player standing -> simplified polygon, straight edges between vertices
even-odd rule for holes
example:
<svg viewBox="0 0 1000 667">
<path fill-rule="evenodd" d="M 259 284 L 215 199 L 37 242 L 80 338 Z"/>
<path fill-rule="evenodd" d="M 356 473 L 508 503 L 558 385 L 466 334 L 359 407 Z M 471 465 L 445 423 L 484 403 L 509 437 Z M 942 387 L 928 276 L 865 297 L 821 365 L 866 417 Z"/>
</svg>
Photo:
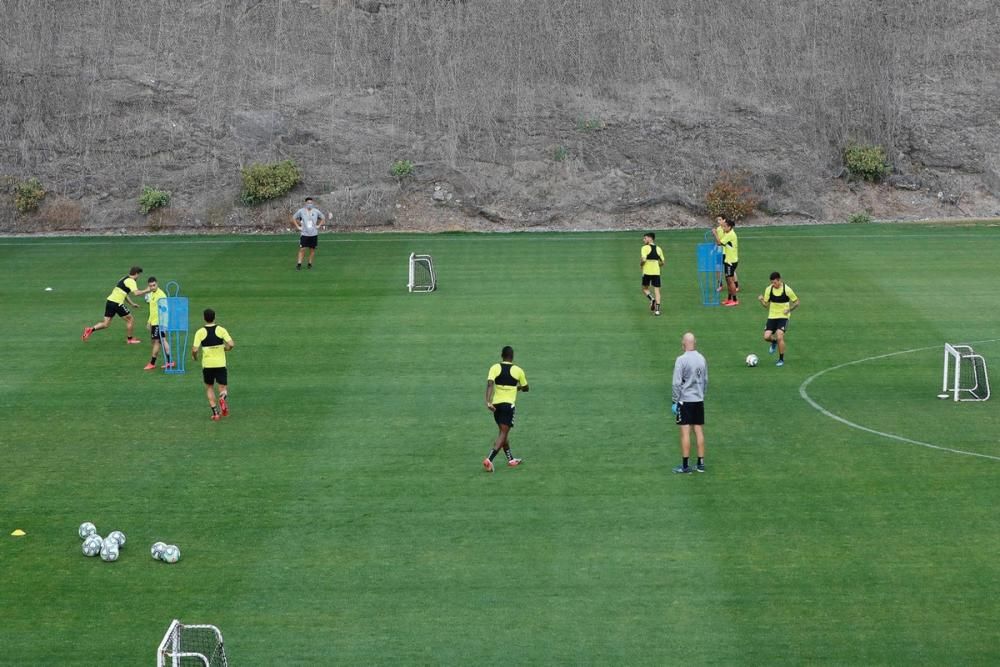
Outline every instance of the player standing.
<svg viewBox="0 0 1000 667">
<path fill-rule="evenodd" d="M 736 272 L 739 259 L 738 250 L 738 239 L 734 229 L 735 223 L 724 216 L 719 216 L 717 220 L 721 229 L 716 229 L 716 242 L 723 250 L 723 260 L 724 274 L 728 290 L 728 298 L 721 303 L 725 306 L 739 306 L 738 299 L 739 284 Z"/>
<path fill-rule="evenodd" d="M 156 362 L 161 346 L 158 315 L 158 301 L 166 296 L 165 292 L 158 287 L 156 278 L 151 276 L 147 280 L 149 289 L 146 299 L 149 305 L 149 313 L 147 321 L 147 327 L 150 332 L 152 346 L 150 362 L 145 366 L 143 370 L 152 370 L 156 368 Z M 171 368 L 175 365 L 171 360 L 171 355 L 169 343 L 164 337 L 162 344 L 164 355 L 163 369 Z"/>
<path fill-rule="evenodd" d="M 784 356 L 786 347 L 785 334 L 791 311 L 795 310 L 800 304 L 799 299 L 791 287 L 783 283 L 780 273 L 776 271 L 770 274 L 771 283 L 767 287 L 764 292 L 758 299 L 764 308 L 768 309 L 768 315 L 763 336 L 764 340 L 770 342 L 769 353 L 779 352 L 779 358 L 775 365 L 779 367 L 784 366 Z"/>
<path fill-rule="evenodd" d="M 324 225 L 325 215 L 314 205 L 313 197 L 307 197 L 303 206 L 293 216 L 292 222 L 300 232 L 300 244 L 297 259 L 296 270 L 300 270 L 306 247 L 310 251 L 307 268 L 312 268 L 318 242 L 318 229 Z"/>
<path fill-rule="evenodd" d="M 672 381 L 672 411 L 680 430 L 680 446 L 682 457 L 682 463 L 673 469 L 674 473 L 691 473 L 693 469 L 689 466 L 690 444 L 690 431 L 694 429 L 697 447 L 697 462 L 695 468 L 696 472 L 704 473 L 705 442 L 703 430 L 704 420 L 704 399 L 708 382 L 707 363 L 703 355 L 696 350 L 696 339 L 692 332 L 686 332 L 682 338 L 683 355 L 676 357 Z"/>
<path fill-rule="evenodd" d="M 492 365 L 488 373 L 485 397 L 486 406 L 493 414 L 499 433 L 487 458 L 483 460 L 483 468 L 490 473 L 494 470 L 493 459 L 502 447 L 510 467 L 516 467 L 521 463 L 521 459 L 514 458 L 509 445 L 509 432 L 514 423 L 515 404 L 517 392 L 529 390 L 525 373 L 521 368 L 513 363 L 514 352 L 512 347 L 506 345 L 501 352 L 501 362 Z"/>
<path fill-rule="evenodd" d="M 112 291 L 107 297 L 103 321 L 85 328 L 81 337 L 84 342 L 96 331 L 108 328 L 113 318 L 117 315 L 125 320 L 127 329 L 126 334 L 126 344 L 138 344 L 142 341 L 133 337 L 134 319 L 129 309 L 125 304 L 126 300 L 134 308 L 139 307 L 131 300 L 130 295 L 141 296 L 149 292 L 149 289 L 139 290 L 136 280 L 143 270 L 140 266 L 133 266 L 129 269 L 129 273 L 118 281 Z"/>
<path fill-rule="evenodd" d="M 209 404 L 212 411 L 211 419 L 216 422 L 223 416 L 228 416 L 229 412 L 227 400 L 228 394 L 228 375 L 226 363 L 226 352 L 233 349 L 234 342 L 228 331 L 223 327 L 215 323 L 216 312 L 211 308 L 203 310 L 205 325 L 196 332 L 193 340 L 192 357 L 197 362 L 200 350 L 204 348 L 202 359 L 203 379 Z M 217 406 L 215 387 L 217 383 L 219 388 Z"/>
<path fill-rule="evenodd" d="M 642 271 L 642 292 L 650 302 L 650 309 L 656 316 L 660 316 L 661 290 L 661 268 L 664 264 L 664 256 L 662 250 L 655 245 L 655 233 L 650 232 L 643 236 L 643 245 L 640 252 L 640 264 Z M 653 295 L 650 294 L 650 285 L 653 289 Z"/>
</svg>

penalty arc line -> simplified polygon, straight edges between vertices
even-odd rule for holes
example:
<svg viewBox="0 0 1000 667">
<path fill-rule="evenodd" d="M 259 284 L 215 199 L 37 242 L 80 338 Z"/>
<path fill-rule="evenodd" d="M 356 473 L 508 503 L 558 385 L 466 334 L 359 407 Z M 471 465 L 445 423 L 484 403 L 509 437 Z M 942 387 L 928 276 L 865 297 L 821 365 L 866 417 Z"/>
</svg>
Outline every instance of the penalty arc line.
<svg viewBox="0 0 1000 667">
<path fill-rule="evenodd" d="M 824 415 L 849 427 L 868 433 L 902 442 L 936 450 L 962 455 L 1000 461 L 1000 456 L 996 456 L 952 448 L 916 440 L 866 427 L 851 421 L 836 414 L 825 408 L 808 395 L 807 388 L 813 381 L 826 373 L 850 366 L 877 360 L 917 352 L 935 349 L 940 346 L 929 346 L 900 351 L 869 357 L 840 364 L 820 371 L 807 378 L 799 387 L 800 396 L 812 407 Z M 990 339 L 986 340 L 974 341 L 969 344 L 981 344 L 995 342 L 1000 339 Z"/>
</svg>

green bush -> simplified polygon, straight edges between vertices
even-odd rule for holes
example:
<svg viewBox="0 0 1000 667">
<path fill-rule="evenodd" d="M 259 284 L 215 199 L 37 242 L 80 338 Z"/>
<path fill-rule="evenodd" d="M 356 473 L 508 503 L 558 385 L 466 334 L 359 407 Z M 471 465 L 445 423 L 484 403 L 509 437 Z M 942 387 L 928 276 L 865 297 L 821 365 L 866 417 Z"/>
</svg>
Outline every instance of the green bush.
<svg viewBox="0 0 1000 667">
<path fill-rule="evenodd" d="M 393 163 L 390 169 L 391 174 L 397 178 L 401 179 L 405 177 L 410 176 L 414 173 L 415 167 L 414 163 L 409 160 L 398 160 Z"/>
<path fill-rule="evenodd" d="M 557 162 L 561 162 L 565 160 L 568 156 L 568 151 L 563 145 L 557 145 L 553 150 L 552 155 L 552 159 Z"/>
<path fill-rule="evenodd" d="M 169 204 L 171 193 L 167 191 L 163 191 L 149 186 L 144 186 L 138 201 L 141 214 L 146 214 L 155 209 L 164 207 Z"/>
<path fill-rule="evenodd" d="M 739 173 L 723 172 L 705 196 L 706 207 L 712 217 L 723 215 L 734 222 L 751 214 L 759 202 L 749 183 L 749 175 L 745 173 Z"/>
<path fill-rule="evenodd" d="M 859 212 L 855 213 L 848 217 L 848 223 L 855 224 L 869 224 L 875 221 L 872 216 L 866 212 Z"/>
<path fill-rule="evenodd" d="M 301 181 L 301 173 L 295 162 L 289 159 L 280 162 L 263 164 L 255 163 L 241 170 L 243 186 L 240 200 L 247 206 L 253 205 L 285 195 Z"/>
<path fill-rule="evenodd" d="M 26 180 L 15 183 L 14 188 L 15 205 L 17 210 L 22 213 L 36 210 L 46 193 L 37 178 L 32 177 Z"/>
<path fill-rule="evenodd" d="M 852 143 L 844 151 L 844 165 L 851 178 L 875 182 L 880 180 L 889 174 L 891 170 L 884 147 L 878 146 Z"/>
</svg>

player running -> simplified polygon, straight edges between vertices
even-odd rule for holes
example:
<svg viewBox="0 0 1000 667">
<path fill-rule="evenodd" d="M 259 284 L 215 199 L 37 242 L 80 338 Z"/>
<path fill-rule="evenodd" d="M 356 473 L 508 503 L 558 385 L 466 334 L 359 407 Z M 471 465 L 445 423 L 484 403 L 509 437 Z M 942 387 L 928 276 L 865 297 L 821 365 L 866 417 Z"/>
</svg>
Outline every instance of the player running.
<svg viewBox="0 0 1000 667">
<path fill-rule="evenodd" d="M 780 367 L 784 366 L 784 356 L 786 347 L 785 338 L 785 332 L 791 312 L 799 306 L 800 302 L 797 296 L 790 286 L 783 283 L 780 273 L 776 271 L 770 274 L 771 283 L 758 298 L 763 307 L 768 309 L 768 315 L 763 336 L 764 340 L 770 342 L 769 353 L 773 354 L 777 349 L 779 356 L 776 366 Z"/>
<path fill-rule="evenodd" d="M 655 245 L 655 234 L 651 232 L 643 236 L 643 245 L 640 252 L 640 264 L 642 271 L 642 291 L 644 295 L 650 302 L 650 309 L 656 316 L 660 316 L 661 290 L 661 268 L 664 264 L 664 258 L 663 251 Z M 650 294 L 650 285 L 653 289 L 653 295 Z"/>
<path fill-rule="evenodd" d="M 113 318 L 117 315 L 125 320 L 127 329 L 126 334 L 126 344 L 138 344 L 142 341 L 133 337 L 134 319 L 129 309 L 125 304 L 126 300 L 134 308 L 139 307 L 131 300 L 130 295 L 141 296 L 151 291 L 150 289 L 139 290 L 136 280 L 143 270 L 140 266 L 132 266 L 128 274 L 118 281 L 112 291 L 107 297 L 103 321 L 85 328 L 81 337 L 83 341 L 87 341 L 92 334 L 96 331 L 108 328 Z"/>
<path fill-rule="evenodd" d="M 514 350 L 509 346 L 505 346 L 500 353 L 502 361 L 491 366 L 488 374 L 485 398 L 486 406 L 493 414 L 499 433 L 487 458 L 483 460 L 483 467 L 488 472 L 494 472 L 493 459 L 502 447 L 510 467 L 517 467 L 522 460 L 513 457 L 509 443 L 509 430 L 513 428 L 516 396 L 519 391 L 527 392 L 529 389 L 525 373 L 519 366 L 513 364 Z"/>
<path fill-rule="evenodd" d="M 226 364 L 226 352 L 234 349 L 234 342 L 228 331 L 223 327 L 215 323 L 216 312 L 211 308 L 203 310 L 205 325 L 195 333 L 192 350 L 192 358 L 197 361 L 200 349 L 204 348 L 202 359 L 203 379 L 209 404 L 212 411 L 211 420 L 216 421 L 229 414 L 227 399 L 228 395 L 228 376 Z M 215 387 L 217 383 L 219 387 L 217 406 Z"/>
</svg>

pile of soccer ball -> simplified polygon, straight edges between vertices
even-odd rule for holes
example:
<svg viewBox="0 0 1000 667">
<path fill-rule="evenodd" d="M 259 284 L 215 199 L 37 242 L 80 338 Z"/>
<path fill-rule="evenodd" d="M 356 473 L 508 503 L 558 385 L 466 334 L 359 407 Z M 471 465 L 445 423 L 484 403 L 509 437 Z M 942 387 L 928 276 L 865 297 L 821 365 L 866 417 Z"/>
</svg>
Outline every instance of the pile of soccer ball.
<svg viewBox="0 0 1000 667">
<path fill-rule="evenodd" d="M 120 549 L 126 544 L 126 535 L 121 531 L 115 530 L 103 538 L 98 534 L 95 525 L 90 522 L 85 522 L 79 526 L 78 533 L 83 542 L 82 551 L 85 556 L 91 557 L 99 555 L 104 562 L 113 562 L 118 560 Z M 156 542 L 151 549 L 151 553 L 154 559 L 169 563 L 176 563 L 180 558 L 180 549 L 174 545 L 167 545 L 162 542 Z"/>
</svg>

